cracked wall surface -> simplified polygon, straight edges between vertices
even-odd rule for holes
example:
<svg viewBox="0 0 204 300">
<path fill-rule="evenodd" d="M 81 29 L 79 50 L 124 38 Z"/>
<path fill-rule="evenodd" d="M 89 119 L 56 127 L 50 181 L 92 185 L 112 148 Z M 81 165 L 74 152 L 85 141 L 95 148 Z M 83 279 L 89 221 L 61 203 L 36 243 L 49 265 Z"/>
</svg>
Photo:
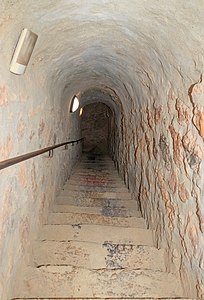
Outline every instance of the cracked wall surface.
<svg viewBox="0 0 204 300">
<path fill-rule="evenodd" d="M 0 118 L 1 122 L 0 149 L 1 160 L 36 149 L 67 138 L 75 138 L 79 133 L 78 112 L 71 117 L 68 113 L 69 100 L 77 93 L 85 94 L 83 104 L 100 101 L 112 107 L 116 111 L 115 129 L 112 138 L 112 152 L 116 165 L 132 192 L 150 228 L 155 229 L 155 240 L 159 247 L 163 246 L 167 251 L 167 268 L 180 273 L 187 296 L 196 295 L 200 298 L 204 297 L 203 252 L 203 173 L 203 147 L 204 129 L 203 90 L 204 6 L 201 0 L 162 1 L 138 0 L 121 1 L 93 0 L 87 1 L 45 0 L 27 1 L 23 0 L 13 1 L 2 0 L 0 6 L 0 59 L 1 63 L 0 82 Z M 15 270 L 16 263 L 24 253 L 32 229 L 36 228 L 43 207 L 47 207 L 71 169 L 71 160 L 75 151 L 71 152 L 59 152 L 52 161 L 41 157 L 1 171 L 0 230 L 1 234 L 0 251 L 2 256 L 0 293 L 4 296 L 9 288 L 6 284 Z M 25 26 L 40 35 L 25 76 L 19 77 L 9 73 L 9 63 L 20 32 Z M 84 93 L 95 89 L 101 92 L 94 93 Z M 48 177 L 47 168 L 51 169 Z"/>
</svg>

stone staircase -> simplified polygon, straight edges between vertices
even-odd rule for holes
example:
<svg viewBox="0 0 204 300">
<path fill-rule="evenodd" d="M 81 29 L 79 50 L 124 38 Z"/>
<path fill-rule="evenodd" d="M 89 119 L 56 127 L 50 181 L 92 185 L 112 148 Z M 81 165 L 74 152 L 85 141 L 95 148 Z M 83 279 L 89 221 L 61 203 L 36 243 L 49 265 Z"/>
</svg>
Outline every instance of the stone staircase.
<svg viewBox="0 0 204 300">
<path fill-rule="evenodd" d="M 30 261 L 26 266 L 22 266 L 21 274 L 15 284 L 13 299 L 74 299 L 78 298 L 99 299 L 159 299 L 163 298 L 167 299 L 183 298 L 183 292 L 177 275 L 165 272 L 164 253 L 163 249 L 158 249 L 154 247 L 151 229 L 147 229 L 144 220 L 136 207 L 135 201 L 131 199 L 131 195 L 118 175 L 114 168 L 113 162 L 107 156 L 85 156 L 63 188 L 49 214 L 48 222 L 41 229 L 38 240 L 33 242 Z"/>
</svg>

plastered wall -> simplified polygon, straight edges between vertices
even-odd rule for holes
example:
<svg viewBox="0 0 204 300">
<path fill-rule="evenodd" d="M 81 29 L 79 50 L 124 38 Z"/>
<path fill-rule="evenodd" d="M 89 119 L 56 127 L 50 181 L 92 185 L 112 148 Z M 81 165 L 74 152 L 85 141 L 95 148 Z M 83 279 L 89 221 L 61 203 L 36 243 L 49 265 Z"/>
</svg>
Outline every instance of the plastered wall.
<svg viewBox="0 0 204 300">
<path fill-rule="evenodd" d="M 47 153 L 0 171 L 0 286 L 0 299 L 8 299 L 12 288 L 10 284 L 12 281 L 18 266 L 22 259 L 24 259 L 29 248 L 29 244 L 31 239 L 35 238 L 40 224 L 45 221 L 47 210 L 55 198 L 60 188 L 69 175 L 73 166 L 80 156 L 81 150 L 81 144 L 72 146 L 70 145 L 67 150 L 60 148 L 55 150 L 53 158 L 49 158 Z M 0 90 L 0 162 L 4 160 L 62 142 L 74 139 L 80 138 L 80 134 L 78 120 L 78 112 L 74 115 L 69 115 L 68 110 L 68 103 L 64 102 L 64 107 L 59 107 L 57 98 L 48 95 L 46 88 L 42 84 L 44 79 L 42 74 L 38 76 L 31 67 L 24 76 L 20 77 L 9 73 L 8 69 L 8 65 L 1 59 Z"/>
</svg>

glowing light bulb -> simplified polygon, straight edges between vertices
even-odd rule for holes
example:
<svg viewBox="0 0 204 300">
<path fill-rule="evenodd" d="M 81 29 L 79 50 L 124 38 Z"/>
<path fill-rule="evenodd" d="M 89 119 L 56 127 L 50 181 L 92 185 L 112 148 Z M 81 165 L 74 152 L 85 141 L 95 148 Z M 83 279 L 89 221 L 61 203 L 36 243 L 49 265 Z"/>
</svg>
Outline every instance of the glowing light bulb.
<svg viewBox="0 0 204 300">
<path fill-rule="evenodd" d="M 78 109 L 79 105 L 79 98 L 78 100 L 77 96 L 74 96 L 73 100 L 72 100 L 70 112 L 74 112 Z"/>
</svg>

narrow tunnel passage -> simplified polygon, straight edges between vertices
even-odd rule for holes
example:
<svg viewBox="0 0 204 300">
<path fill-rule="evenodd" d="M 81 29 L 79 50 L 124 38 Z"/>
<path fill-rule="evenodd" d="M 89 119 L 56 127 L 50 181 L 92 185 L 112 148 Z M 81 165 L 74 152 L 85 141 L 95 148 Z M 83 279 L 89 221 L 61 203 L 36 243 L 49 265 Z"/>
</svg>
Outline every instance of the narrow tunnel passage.
<svg viewBox="0 0 204 300">
<path fill-rule="evenodd" d="M 69 107 L 74 95 L 79 95 L 81 108 L 99 104 L 98 100 L 110 108 L 114 116 L 111 120 L 108 143 L 92 144 L 95 138 L 88 134 L 89 139 L 85 144 L 85 151 L 92 149 L 109 152 L 119 174 L 145 219 L 148 229 L 154 232 L 154 244 L 159 249 L 165 249 L 166 270 L 171 274 L 177 274 L 187 297 L 204 299 L 204 208 L 203 204 L 204 186 L 204 111 L 203 107 L 204 87 L 203 83 L 204 55 L 204 7 L 201 0 L 188 1 L 184 0 L 158 1 L 144 0 L 113 1 L 37 0 L 33 1 L 25 0 L 2 0 L 0 6 L 0 140 L 0 160 L 3 161 L 30 152 L 68 141 L 81 139 L 80 112 L 70 113 Z M 42 225 L 47 221 L 50 210 L 81 156 L 82 148 L 80 143 L 54 151 L 53 157 L 42 155 L 1 171 L 0 178 L 0 293 L 2 300 L 8 300 L 19 266 L 26 257 L 30 246 Z M 29 64 L 23 76 L 17 76 L 9 72 L 10 61 L 22 27 L 28 28 L 39 36 Z"/>
<path fill-rule="evenodd" d="M 110 145 L 111 131 L 111 123 L 115 121 L 110 119 L 114 118 L 113 117 L 111 109 L 106 105 L 102 103 L 95 103 L 87 105 L 83 108 L 83 112 L 81 120 L 81 129 L 82 135 L 85 139 L 83 145 L 83 152 L 91 152 L 97 154 L 109 154 Z"/>
</svg>

